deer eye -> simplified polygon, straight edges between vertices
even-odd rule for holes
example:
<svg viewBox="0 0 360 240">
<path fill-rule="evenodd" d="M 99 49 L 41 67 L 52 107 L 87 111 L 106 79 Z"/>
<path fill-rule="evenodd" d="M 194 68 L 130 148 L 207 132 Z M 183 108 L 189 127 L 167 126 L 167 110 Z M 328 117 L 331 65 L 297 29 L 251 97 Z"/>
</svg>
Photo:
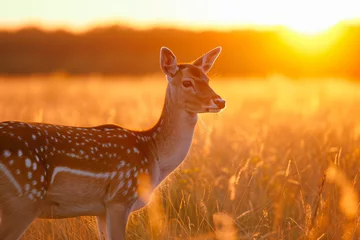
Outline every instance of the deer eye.
<svg viewBox="0 0 360 240">
<path fill-rule="evenodd" d="M 182 83 L 185 88 L 193 87 L 193 85 L 191 81 L 183 81 L 183 83 Z"/>
</svg>

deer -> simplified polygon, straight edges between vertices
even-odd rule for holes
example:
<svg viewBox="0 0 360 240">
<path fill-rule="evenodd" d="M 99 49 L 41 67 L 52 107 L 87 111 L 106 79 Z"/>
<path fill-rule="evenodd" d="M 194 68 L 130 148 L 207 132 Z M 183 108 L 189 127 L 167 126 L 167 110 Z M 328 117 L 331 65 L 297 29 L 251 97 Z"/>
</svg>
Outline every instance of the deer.
<svg viewBox="0 0 360 240">
<path fill-rule="evenodd" d="M 34 122 L 7 121 L 0 123 L 0 240 L 19 239 L 31 223 L 37 218 L 56 219 L 83 216 L 96 216 L 100 239 L 113 240 L 123 240 L 126 236 L 126 228 L 129 216 L 133 212 L 147 205 L 157 187 L 172 173 L 177 169 L 187 156 L 192 142 L 195 127 L 200 113 L 218 113 L 225 108 L 226 102 L 210 87 L 208 73 L 221 51 L 221 47 L 214 48 L 191 63 L 178 63 L 175 54 L 168 48 L 163 46 L 160 50 L 160 66 L 167 79 L 166 95 L 161 116 L 155 125 L 148 130 L 134 131 L 112 124 L 84 127 L 58 125 Z"/>
</svg>

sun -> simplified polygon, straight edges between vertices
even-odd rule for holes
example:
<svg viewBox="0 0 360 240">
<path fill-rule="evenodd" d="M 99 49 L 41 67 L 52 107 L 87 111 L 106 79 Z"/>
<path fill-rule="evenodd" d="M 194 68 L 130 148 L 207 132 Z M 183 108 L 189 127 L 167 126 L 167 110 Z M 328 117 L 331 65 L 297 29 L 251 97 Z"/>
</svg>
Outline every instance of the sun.
<svg viewBox="0 0 360 240">
<path fill-rule="evenodd" d="M 339 21 L 332 19 L 319 19 L 312 21 L 302 21 L 298 20 L 296 21 L 292 21 L 291 19 L 284 22 L 283 25 L 284 26 L 290 29 L 295 32 L 307 35 L 313 35 L 320 34 L 327 31 L 332 27 L 338 23 Z"/>
</svg>

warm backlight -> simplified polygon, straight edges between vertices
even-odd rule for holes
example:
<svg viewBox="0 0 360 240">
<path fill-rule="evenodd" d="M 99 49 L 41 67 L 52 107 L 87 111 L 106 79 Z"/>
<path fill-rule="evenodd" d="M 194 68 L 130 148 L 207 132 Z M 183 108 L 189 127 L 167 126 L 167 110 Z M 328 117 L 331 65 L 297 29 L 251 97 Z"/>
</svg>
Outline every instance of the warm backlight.
<svg viewBox="0 0 360 240">
<path fill-rule="evenodd" d="M 18 26 L 37 23 L 44 27 L 65 26 L 78 29 L 95 25 L 113 23 L 128 24 L 139 27 L 145 27 L 159 25 L 174 27 L 224 29 L 239 27 L 254 27 L 285 26 L 295 31 L 307 34 L 316 34 L 324 31 L 340 21 L 345 20 L 360 18 L 360 13 L 357 0 L 336 0 L 332 1 L 318 0 L 267 0 L 220 0 L 199 0 L 195 1 L 191 0 L 174 1 L 170 0 L 136 0 L 132 1 L 120 0 L 89 1 L 85 0 L 70 1 L 70 0 L 57 1 L 34 0 L 30 2 L 25 0 L 16 0 L 0 2 L 0 27 Z"/>
</svg>

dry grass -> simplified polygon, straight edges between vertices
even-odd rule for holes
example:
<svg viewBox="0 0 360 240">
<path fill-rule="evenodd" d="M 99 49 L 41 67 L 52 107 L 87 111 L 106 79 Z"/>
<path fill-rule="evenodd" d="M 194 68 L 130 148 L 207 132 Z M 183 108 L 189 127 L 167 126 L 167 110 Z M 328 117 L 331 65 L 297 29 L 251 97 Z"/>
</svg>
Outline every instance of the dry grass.
<svg viewBox="0 0 360 240">
<path fill-rule="evenodd" d="M 317 80 L 291 81 L 275 76 L 264 81 L 255 79 L 244 82 L 218 80 L 211 83 L 217 92 L 227 100 L 228 108 L 219 115 L 203 115 L 200 119 L 191 151 L 185 164 L 164 183 L 149 207 L 131 216 L 128 228 L 128 239 L 314 239 L 352 239 L 360 237 L 360 228 L 358 224 L 358 203 L 360 159 L 360 85 L 338 80 Z M 60 124 L 83 125 L 94 125 L 106 123 L 114 123 L 130 128 L 144 129 L 153 125 L 160 115 L 166 82 L 158 77 L 145 77 L 139 80 L 129 79 L 119 82 L 114 79 L 102 79 L 95 77 L 84 79 L 53 77 L 38 80 L 36 77 L 25 79 L 0 80 L 0 120 L 40 121 Z M 22 239 L 97 239 L 95 218 L 87 217 L 63 220 L 35 220 Z"/>
</svg>

